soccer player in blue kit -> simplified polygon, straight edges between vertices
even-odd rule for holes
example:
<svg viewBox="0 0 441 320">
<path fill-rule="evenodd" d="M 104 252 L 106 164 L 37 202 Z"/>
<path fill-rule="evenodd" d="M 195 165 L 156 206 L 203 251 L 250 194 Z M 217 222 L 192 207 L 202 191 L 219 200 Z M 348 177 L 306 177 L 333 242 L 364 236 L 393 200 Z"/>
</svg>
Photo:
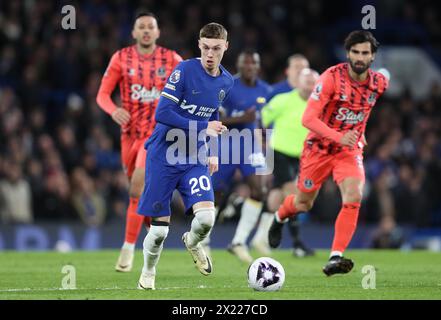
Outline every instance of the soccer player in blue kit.
<svg viewBox="0 0 441 320">
<path fill-rule="evenodd" d="M 297 53 L 288 57 L 287 68 L 285 69 L 286 79 L 278 82 L 272 85 L 272 90 L 270 94 L 267 98 L 268 102 L 275 96 L 281 93 L 285 93 L 289 92 L 298 87 L 298 81 L 300 73 L 304 68 L 308 68 L 310 67 L 308 59 L 302 54 Z"/>
<path fill-rule="evenodd" d="M 224 148 L 223 145 L 226 141 L 227 135 L 221 138 L 219 171 L 213 175 L 213 185 L 216 193 L 229 189 L 235 173 L 238 169 L 250 189 L 250 197 L 244 200 L 241 210 L 241 216 L 234 236 L 228 250 L 244 262 L 251 263 L 253 259 L 246 244 L 248 237 L 258 221 L 264 200 L 264 181 L 262 176 L 256 173 L 258 168 L 263 168 L 265 159 L 263 154 L 261 136 L 254 130 L 261 128 L 260 121 L 260 110 L 266 103 L 266 98 L 271 90 L 271 86 L 258 77 L 260 69 L 260 57 L 257 52 L 249 50 L 241 52 L 237 59 L 237 65 L 238 75 L 234 77 L 234 85 L 222 106 L 221 120 L 230 130 L 228 146 Z M 260 251 L 269 251 L 269 246 L 262 248 L 267 242 L 267 231 L 260 236 L 261 240 Z M 243 137 L 247 136 L 249 140 L 240 139 L 241 133 L 234 137 L 231 130 L 236 128 L 238 132 L 245 133 Z M 270 214 L 268 229 L 274 216 Z M 223 151 L 230 151 L 226 157 Z M 228 163 L 222 163 L 228 158 Z M 246 145 L 254 147 L 248 149 Z"/>
<path fill-rule="evenodd" d="M 204 275 L 210 275 L 212 271 L 212 263 L 200 243 L 209 233 L 215 222 L 214 194 L 210 177 L 218 168 L 218 156 L 207 157 L 207 135 L 216 137 L 227 129 L 218 119 L 218 110 L 233 85 L 233 77 L 220 63 L 228 46 L 226 29 L 218 23 L 209 23 L 200 30 L 198 42 L 202 57 L 183 61 L 172 72 L 161 94 L 155 117 L 157 124 L 152 135 L 146 144 L 147 156 L 146 163 L 145 186 L 138 207 L 138 213 L 152 218 L 151 227 L 143 242 L 144 264 L 138 284 L 139 289 L 155 289 L 156 266 L 159 260 L 164 241 L 168 233 L 171 213 L 170 204 L 172 193 L 176 189 L 181 193 L 187 214 L 194 214 L 190 231 L 185 233 L 182 239 L 198 270 Z"/>
</svg>

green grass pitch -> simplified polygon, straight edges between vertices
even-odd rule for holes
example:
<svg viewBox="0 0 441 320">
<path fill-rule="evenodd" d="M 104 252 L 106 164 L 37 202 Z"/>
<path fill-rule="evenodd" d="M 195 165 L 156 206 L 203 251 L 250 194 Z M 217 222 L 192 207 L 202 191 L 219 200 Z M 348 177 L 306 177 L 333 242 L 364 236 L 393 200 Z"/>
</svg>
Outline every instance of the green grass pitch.
<svg viewBox="0 0 441 320">
<path fill-rule="evenodd" d="M 253 299 L 426 299 L 441 299 L 441 254 L 427 251 L 413 251 L 409 252 L 391 251 L 348 250 L 346 255 L 354 260 L 355 266 L 351 273 L 328 278 L 321 272 L 321 268 L 327 259 L 328 251 L 318 251 L 316 256 L 301 259 L 293 257 L 290 251 L 284 250 L 275 251 L 273 257 L 285 267 L 286 279 L 284 287 L 279 292 L 256 292 L 248 288 L 246 277 L 247 265 L 240 262 L 235 257 L 223 250 L 213 250 L 214 272 L 211 276 L 203 276 L 196 269 L 189 254 L 183 250 L 170 250 L 164 249 L 157 270 L 156 291 L 144 291 L 135 289 L 142 265 L 142 252 L 137 250 L 132 273 L 118 273 L 114 271 L 114 265 L 119 251 L 108 250 L 100 251 L 63 253 L 51 252 L 0 252 L 0 299 L 168 299 L 190 300 L 207 299 L 212 300 L 230 299 L 234 300 Z M 61 290 L 63 277 L 62 268 L 66 265 L 74 265 L 76 274 L 76 290 Z M 362 268 L 366 265 L 375 266 L 375 289 L 363 289 L 362 285 L 363 277 Z M 251 252 L 257 257 L 257 252 Z"/>
</svg>

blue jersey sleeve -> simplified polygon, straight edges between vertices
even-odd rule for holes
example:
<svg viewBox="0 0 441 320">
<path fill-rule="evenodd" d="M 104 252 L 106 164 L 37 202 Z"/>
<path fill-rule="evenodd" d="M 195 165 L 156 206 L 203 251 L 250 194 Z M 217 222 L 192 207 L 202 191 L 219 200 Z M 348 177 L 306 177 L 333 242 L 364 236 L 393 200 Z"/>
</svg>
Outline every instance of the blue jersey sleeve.
<svg viewBox="0 0 441 320">
<path fill-rule="evenodd" d="M 209 120 L 210 121 L 219 121 L 219 109 L 218 109 L 214 112 L 213 112 Z"/>
<path fill-rule="evenodd" d="M 185 90 L 185 62 L 181 62 L 174 70 L 170 76 L 161 94 L 158 104 L 155 116 L 156 122 L 167 125 L 171 127 L 189 130 L 189 123 L 190 119 L 184 117 L 178 113 L 179 106 L 183 99 Z M 197 121 L 197 130 L 198 132 L 207 128 L 208 123 L 204 121 Z"/>
<path fill-rule="evenodd" d="M 184 73 L 185 65 L 185 61 L 178 64 L 169 77 L 166 84 L 161 93 L 161 98 L 164 97 L 178 104 L 183 99 L 185 88 L 185 71 Z"/>
</svg>

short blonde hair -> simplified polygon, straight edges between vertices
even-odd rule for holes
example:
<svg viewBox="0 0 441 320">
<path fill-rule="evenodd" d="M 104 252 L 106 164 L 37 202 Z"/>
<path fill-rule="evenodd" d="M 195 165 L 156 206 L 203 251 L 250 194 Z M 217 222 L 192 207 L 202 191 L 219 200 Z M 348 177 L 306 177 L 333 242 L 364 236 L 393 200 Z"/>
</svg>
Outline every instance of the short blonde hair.
<svg viewBox="0 0 441 320">
<path fill-rule="evenodd" d="M 227 31 L 223 25 L 216 23 L 210 23 L 208 24 L 207 24 L 201 29 L 199 34 L 199 38 L 222 39 L 227 40 Z"/>
</svg>

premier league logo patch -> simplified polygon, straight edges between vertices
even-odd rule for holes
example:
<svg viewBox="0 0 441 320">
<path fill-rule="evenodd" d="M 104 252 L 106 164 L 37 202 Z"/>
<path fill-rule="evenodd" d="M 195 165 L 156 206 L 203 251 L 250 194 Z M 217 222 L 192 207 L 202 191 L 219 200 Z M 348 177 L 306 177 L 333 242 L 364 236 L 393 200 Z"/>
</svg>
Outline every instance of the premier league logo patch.
<svg viewBox="0 0 441 320">
<path fill-rule="evenodd" d="M 170 78 L 170 82 L 174 84 L 178 83 L 180 80 L 180 70 L 176 70 L 171 74 Z"/>
<path fill-rule="evenodd" d="M 224 99 L 226 94 L 224 90 L 222 90 L 224 89 L 220 90 L 219 95 L 219 101 L 221 101 L 221 103 Z"/>
<path fill-rule="evenodd" d="M 304 182 L 304 187 L 307 189 L 311 189 L 313 186 L 314 185 L 312 180 L 310 179 L 306 179 Z"/>
<path fill-rule="evenodd" d="M 166 74 L 166 68 L 163 66 L 157 69 L 157 76 L 161 78 L 165 78 Z"/>
<path fill-rule="evenodd" d="M 322 90 L 322 83 L 318 83 L 313 90 L 313 92 L 312 92 L 310 97 L 315 100 L 319 100 L 320 99 L 320 95 Z"/>
</svg>

